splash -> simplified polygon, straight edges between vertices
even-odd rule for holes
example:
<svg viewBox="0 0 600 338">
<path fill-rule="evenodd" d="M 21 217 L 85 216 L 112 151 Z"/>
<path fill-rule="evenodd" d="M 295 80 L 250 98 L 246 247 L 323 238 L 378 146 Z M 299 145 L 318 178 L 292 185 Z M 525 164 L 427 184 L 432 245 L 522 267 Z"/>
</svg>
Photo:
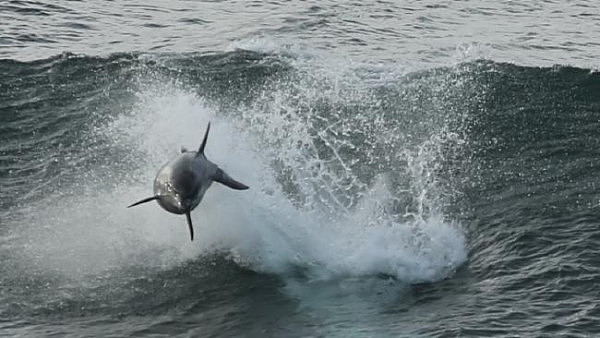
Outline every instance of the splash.
<svg viewBox="0 0 600 338">
<path fill-rule="evenodd" d="M 227 115 L 201 97 L 175 83 L 155 83 L 138 89 L 136 107 L 97 131 L 119 153 L 126 151 L 129 169 L 108 179 L 122 181 L 116 188 L 102 189 L 102 179 L 79 183 L 88 187 L 81 197 L 65 194 L 51 196 L 34 207 L 27 225 L 19 228 L 16 236 L 27 243 L 22 259 L 40 268 L 71 276 L 93 275 L 113 269 L 133 266 L 170 267 L 212 252 L 223 252 L 239 264 L 257 271 L 285 274 L 300 270 L 314 279 L 385 274 L 410 283 L 443 279 L 466 259 L 465 237 L 458 224 L 445 219 L 437 198 L 441 192 L 435 178 L 441 146 L 453 138 L 435 134 L 422 141 L 403 132 L 400 123 L 391 123 L 375 111 L 383 109 L 374 93 L 358 88 L 358 82 L 338 86 L 327 80 L 323 88 L 313 86 L 319 80 L 301 73 L 302 81 L 295 84 L 276 82 L 282 90 L 265 91 L 254 100 L 251 106 L 240 106 L 237 112 Z M 192 215 L 198 238 L 191 244 L 188 239 L 185 220 L 150 204 L 131 210 L 124 206 L 150 194 L 155 171 L 178 152 L 180 146 L 196 148 L 209 119 L 213 125 L 206 151 L 207 157 L 252 188 L 240 193 L 215 184 Z M 366 100 L 370 104 L 359 115 L 347 109 Z"/>
<path fill-rule="evenodd" d="M 142 130 L 153 130 L 138 149 L 148 154 L 150 159 L 168 158 L 168 152 L 156 143 L 167 144 L 174 150 L 179 142 L 186 144 L 183 139 L 193 139 L 209 118 L 214 124 L 206 155 L 250 185 L 252 190 L 240 193 L 215 185 L 194 214 L 195 223 L 199 225 L 200 241 L 187 257 L 215 250 L 227 252 L 238 263 L 258 271 L 285 273 L 300 267 L 313 278 L 386 274 L 410 282 L 437 280 L 444 277 L 466 259 L 465 238 L 458 224 L 446 221 L 437 206 L 439 189 L 433 178 L 438 167 L 433 163 L 439 158 L 442 145 L 455 141 L 456 135 L 433 136 L 413 151 L 405 149 L 399 153 L 405 166 L 376 176 L 367 184 L 341 154 L 345 141 L 337 139 L 325 141 L 336 133 L 326 134 L 331 125 L 316 134 L 310 130 L 310 123 L 303 123 L 307 117 L 297 115 L 290 109 L 281 109 L 289 103 L 280 96 L 266 112 L 288 111 L 289 115 L 278 118 L 272 114 L 252 110 L 238 118 L 219 115 L 201 99 L 183 90 L 178 90 L 168 95 L 157 95 L 153 92 L 141 93 L 139 112 L 133 116 L 125 116 L 117 123 L 119 132 L 138 139 Z M 399 194 L 396 180 L 407 180 L 408 190 L 401 191 L 414 199 L 414 210 L 398 212 Z M 153 174 L 159 163 L 152 160 L 146 164 L 147 178 Z M 178 121 L 179 128 L 161 121 Z M 318 149 L 324 146 L 328 149 L 325 156 Z M 140 127 L 150 120 L 151 126 Z M 248 120 L 248 114 L 256 114 Z"/>
</svg>

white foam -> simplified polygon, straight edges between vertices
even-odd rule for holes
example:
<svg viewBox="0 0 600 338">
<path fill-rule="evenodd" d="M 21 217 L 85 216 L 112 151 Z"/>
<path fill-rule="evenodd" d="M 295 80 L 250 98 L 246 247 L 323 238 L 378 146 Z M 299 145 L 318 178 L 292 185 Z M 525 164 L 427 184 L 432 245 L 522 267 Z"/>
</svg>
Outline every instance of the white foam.
<svg viewBox="0 0 600 338">
<path fill-rule="evenodd" d="M 276 149 L 259 149 L 270 143 L 258 143 L 254 128 L 263 128 L 261 135 L 269 137 L 267 131 L 275 125 L 245 125 L 243 121 L 219 116 L 200 98 L 172 84 L 164 84 L 142 90 L 138 96 L 138 103 L 131 113 L 122 115 L 101 132 L 145 158 L 132 171 L 142 175 L 125 181 L 114 191 L 89 189 L 84 196 L 52 196 L 33 207 L 29 225 L 18 228 L 18 237 L 29 244 L 22 253 L 24 260 L 36 266 L 70 275 L 88 275 L 119 267 L 134 265 L 168 267 L 216 250 L 228 252 L 237 262 L 257 271 L 288 273 L 292 267 L 301 267 L 311 278 L 324 279 L 340 276 L 355 276 L 385 274 L 410 282 L 437 280 L 443 278 L 466 259 L 465 237 L 457 224 L 445 221 L 438 210 L 404 222 L 391 212 L 389 206 L 396 198 L 385 177 L 381 176 L 351 209 L 345 207 L 320 209 L 311 204 L 297 205 L 283 191 L 271 166 L 272 156 L 281 156 L 286 163 L 298 163 L 303 159 L 310 161 L 293 143 L 308 136 L 301 120 L 290 122 L 299 124 L 276 137 L 289 138 L 290 142 L 273 142 L 280 146 Z M 193 149 L 197 147 L 209 120 L 213 123 L 206 151 L 207 156 L 232 176 L 251 187 L 248 191 L 235 191 L 217 184 L 210 188 L 201 204 L 192 214 L 196 235 L 195 241 L 190 243 L 184 217 L 167 213 L 152 202 L 129 210 L 124 206 L 152 194 L 152 180 L 157 169 L 171 157 L 176 156 L 181 145 Z M 307 175 L 296 180 L 310 180 L 313 176 Z M 316 190 L 304 189 L 304 193 L 314 194 Z M 307 182 L 296 182 L 301 188 Z"/>
</svg>

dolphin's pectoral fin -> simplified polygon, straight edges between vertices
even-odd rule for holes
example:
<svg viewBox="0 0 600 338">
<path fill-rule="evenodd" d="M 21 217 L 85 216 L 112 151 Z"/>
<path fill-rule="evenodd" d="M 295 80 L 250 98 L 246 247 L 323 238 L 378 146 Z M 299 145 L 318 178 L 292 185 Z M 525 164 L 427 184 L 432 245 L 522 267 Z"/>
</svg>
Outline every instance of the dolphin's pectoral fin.
<svg viewBox="0 0 600 338">
<path fill-rule="evenodd" d="M 146 198 L 137 202 L 134 203 L 128 206 L 128 208 L 144 203 L 154 200 L 158 199 L 160 197 L 158 196 L 151 196 L 153 197 Z"/>
<path fill-rule="evenodd" d="M 248 186 L 233 179 L 228 175 L 221 169 L 219 168 L 215 174 L 215 177 L 213 177 L 213 180 L 220 183 L 225 185 L 233 189 L 240 190 L 245 190 L 249 188 Z"/>
<path fill-rule="evenodd" d="M 194 235 L 194 234 L 191 217 L 190 211 L 187 211 L 186 213 L 186 217 L 190 233 L 191 237 L 191 241 L 193 241 Z"/>
</svg>

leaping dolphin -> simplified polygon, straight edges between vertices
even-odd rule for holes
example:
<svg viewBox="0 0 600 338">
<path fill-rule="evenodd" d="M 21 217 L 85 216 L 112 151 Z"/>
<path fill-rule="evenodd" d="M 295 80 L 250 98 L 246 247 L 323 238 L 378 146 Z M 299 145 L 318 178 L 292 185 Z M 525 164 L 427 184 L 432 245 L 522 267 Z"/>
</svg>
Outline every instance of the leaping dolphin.
<svg viewBox="0 0 600 338">
<path fill-rule="evenodd" d="M 215 164 L 207 159 L 204 152 L 210 128 L 209 122 L 202 143 L 197 152 L 192 151 L 188 151 L 184 148 L 181 149 L 181 154 L 163 166 L 158 172 L 154 181 L 153 196 L 139 201 L 128 206 L 128 208 L 154 200 L 164 209 L 169 212 L 177 214 L 185 214 L 192 242 L 194 235 L 190 212 L 200 203 L 206 191 L 214 181 L 221 183 L 233 189 L 240 190 L 249 189 L 247 186 L 233 179 Z"/>
</svg>

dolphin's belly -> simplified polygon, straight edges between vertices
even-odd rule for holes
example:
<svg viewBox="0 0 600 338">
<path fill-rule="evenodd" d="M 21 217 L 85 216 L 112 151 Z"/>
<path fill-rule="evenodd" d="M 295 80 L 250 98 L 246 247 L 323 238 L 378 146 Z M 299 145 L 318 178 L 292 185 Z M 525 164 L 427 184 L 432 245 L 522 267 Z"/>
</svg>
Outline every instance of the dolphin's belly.
<svg viewBox="0 0 600 338">
<path fill-rule="evenodd" d="M 181 214 L 193 209 L 200 203 L 206 191 L 212 182 L 211 175 L 211 167 L 206 165 L 200 160 L 196 158 L 195 153 L 188 152 L 179 156 L 161 168 L 157 174 L 154 183 L 154 194 L 159 197 L 158 202 L 164 209 L 170 212 Z"/>
</svg>

